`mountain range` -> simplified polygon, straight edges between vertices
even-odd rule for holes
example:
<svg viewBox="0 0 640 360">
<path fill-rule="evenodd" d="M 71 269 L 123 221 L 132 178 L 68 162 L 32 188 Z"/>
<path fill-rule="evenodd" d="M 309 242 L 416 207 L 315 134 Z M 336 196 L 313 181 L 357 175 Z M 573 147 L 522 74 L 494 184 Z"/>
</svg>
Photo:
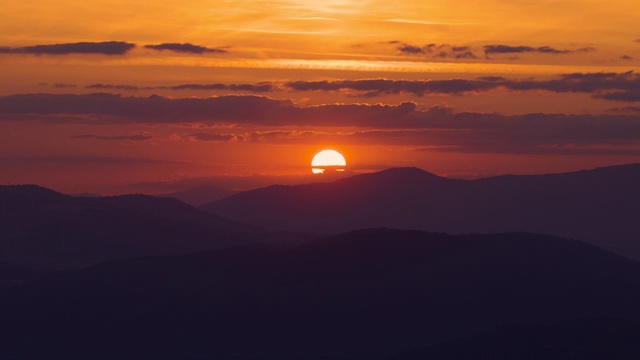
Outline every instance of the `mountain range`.
<svg viewBox="0 0 640 360">
<path fill-rule="evenodd" d="M 34 185 L 0 186 L 0 262 L 45 267 L 78 267 L 110 260 L 142 256 L 178 254 L 224 247 L 257 241 L 256 236 L 261 230 L 253 226 L 245 225 L 199 210 L 174 199 L 139 195 L 127 195 L 111 197 L 73 197 Z"/>
<path fill-rule="evenodd" d="M 463 180 L 440 177 L 416 168 L 395 168 L 379 172 L 359 175 L 331 182 L 290 186 L 276 185 L 237 194 L 200 207 L 202 209 L 240 222 L 253 224 L 267 229 L 331 233 L 336 233 L 363 228 L 385 226 L 395 228 L 445 232 L 454 234 L 520 231 L 542 233 L 583 240 L 631 258 L 640 259 L 640 223 L 637 219 L 640 212 L 640 163 L 567 173 L 538 175 L 509 175 L 473 180 Z"/>
<path fill-rule="evenodd" d="M 212 186 L 199 186 L 180 191 L 162 195 L 158 195 L 161 197 L 165 197 L 174 198 L 192 206 L 198 207 L 221 199 L 235 194 L 236 192 Z"/>
<path fill-rule="evenodd" d="M 405 358 L 412 354 L 451 354 L 448 344 L 460 342 L 472 356 L 456 358 L 478 359 L 492 349 L 489 342 L 474 343 L 474 335 L 494 339 L 507 338 L 498 330 L 519 324 L 554 323 L 587 319 L 584 325 L 570 326 L 578 334 L 564 344 L 576 344 L 575 351 L 594 348 L 606 353 L 619 342 L 580 342 L 580 330 L 587 334 L 596 319 L 640 319 L 640 264 L 579 241 L 526 233 L 459 235 L 388 229 L 368 229 L 337 235 L 294 248 L 282 249 L 252 245 L 187 255 L 119 260 L 11 286 L 0 299 L 0 357 L 40 359 L 53 357 L 71 359 L 312 359 Z M 623 326 L 613 333 L 625 344 L 638 344 L 638 326 Z M 506 344 L 525 354 L 537 342 L 520 339 Z M 543 345 L 546 330 L 537 331 Z"/>
</svg>

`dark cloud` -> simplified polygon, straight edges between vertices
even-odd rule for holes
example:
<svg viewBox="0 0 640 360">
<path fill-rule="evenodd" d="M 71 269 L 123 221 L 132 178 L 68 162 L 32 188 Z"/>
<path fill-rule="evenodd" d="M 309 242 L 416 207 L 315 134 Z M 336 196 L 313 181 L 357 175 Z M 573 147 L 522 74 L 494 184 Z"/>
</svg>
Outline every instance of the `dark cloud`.
<svg viewBox="0 0 640 360">
<path fill-rule="evenodd" d="M 269 92 L 274 89 L 274 85 L 269 82 L 262 82 L 255 84 L 187 84 L 173 86 L 163 87 L 157 87 L 158 89 L 181 90 L 219 90 L 242 91 L 253 92 L 257 93 L 264 92 Z"/>
<path fill-rule="evenodd" d="M 238 141 L 272 143 L 307 143 L 384 144 L 423 147 L 433 147 L 435 151 L 503 153 L 578 154 L 626 154 L 640 150 L 640 114 L 574 115 L 536 113 L 524 115 L 503 115 L 494 113 L 454 112 L 452 108 L 440 107 L 419 110 L 415 103 L 407 102 L 397 105 L 371 104 L 337 104 L 302 107 L 289 101 L 256 96 L 229 96 L 206 98 L 173 99 L 158 96 L 144 97 L 126 97 L 102 94 L 74 95 L 31 94 L 0 97 L 0 113 L 12 115 L 28 114 L 32 120 L 59 122 L 58 114 L 84 114 L 89 119 L 103 123 L 196 123 L 212 125 L 231 124 L 278 128 L 266 131 L 237 134 L 225 134 L 202 132 L 187 135 L 184 139 L 202 141 Z M 612 75 L 569 74 L 569 78 L 599 78 L 616 79 Z M 315 126 L 315 131 L 293 131 L 283 126 Z M 98 135 L 85 135 L 81 137 L 98 139 Z M 110 140 L 126 140 L 109 135 Z"/>
<path fill-rule="evenodd" d="M 492 82 L 501 81 L 506 81 L 507 79 L 507 78 L 499 76 L 485 76 L 477 78 L 480 80 Z"/>
<path fill-rule="evenodd" d="M 190 134 L 185 137 L 192 141 L 219 141 L 223 142 L 238 141 L 243 141 L 244 137 L 233 134 L 206 133 L 193 133 L 195 134 Z"/>
<path fill-rule="evenodd" d="M 369 121 L 383 123 L 391 119 L 401 118 L 415 110 L 416 104 L 408 102 L 397 105 L 341 104 L 304 107 L 295 106 L 290 100 L 278 100 L 257 96 L 235 96 L 231 95 L 205 98 L 168 98 L 155 95 L 147 97 L 125 97 L 113 94 L 97 93 L 80 95 L 72 94 L 33 94 L 13 95 L 0 97 L 0 116 L 11 119 L 17 116 L 26 115 L 30 118 L 44 115 L 53 122 L 66 120 L 88 122 L 149 123 L 183 123 L 187 122 L 210 123 L 234 123 L 276 125 L 303 124 L 326 126 L 344 126 L 355 125 Z"/>
<path fill-rule="evenodd" d="M 420 47 L 412 45 L 406 44 L 404 44 L 397 48 L 403 53 L 410 54 L 420 54 L 424 53 L 424 50 Z"/>
<path fill-rule="evenodd" d="M 227 51 L 222 49 L 216 48 L 210 48 L 198 45 L 187 43 L 160 43 L 162 44 L 148 45 L 143 46 L 146 48 L 160 51 L 164 51 L 164 50 L 182 53 L 191 53 L 195 54 L 214 53 L 226 53 Z"/>
<path fill-rule="evenodd" d="M 499 87 L 495 82 L 479 80 L 465 80 L 461 79 L 420 81 L 376 79 L 370 80 L 317 81 L 298 81 L 285 83 L 285 86 L 295 90 L 307 91 L 311 90 L 334 91 L 345 89 L 360 91 L 367 91 L 369 95 L 411 93 L 420 96 L 427 94 L 457 94 L 475 91 L 485 91 Z"/>
<path fill-rule="evenodd" d="M 559 54 L 567 54 L 577 52 L 586 52 L 595 51 L 595 48 L 587 47 L 589 48 L 583 48 L 576 50 L 558 49 L 548 46 L 537 47 L 525 46 L 494 45 L 486 45 L 484 47 L 485 57 L 489 58 L 490 55 L 497 54 L 510 54 L 533 53 L 541 53 L 558 55 Z"/>
<path fill-rule="evenodd" d="M 397 118 L 412 111 L 416 106 L 411 103 L 396 105 L 370 105 L 362 104 L 321 106 L 305 108 L 294 106 L 292 102 L 253 96 L 227 96 L 207 98 L 170 99 L 158 96 L 142 97 L 123 97 L 118 95 L 102 94 L 68 95 L 46 94 L 34 94 L 30 95 L 14 95 L 0 98 L 0 114 L 9 115 L 3 118 L 14 119 L 22 115 L 28 115 L 27 119 L 33 119 L 44 116 L 50 121 L 55 122 L 70 121 L 128 123 L 183 123 L 188 122 L 211 123 L 234 123 L 276 125 L 301 124 L 305 123 L 332 126 L 338 126 L 370 121 L 382 121 L 388 118 Z"/>
<path fill-rule="evenodd" d="M 636 102 L 640 101 L 640 90 L 632 90 L 628 91 L 619 91 L 605 92 L 593 95 L 596 98 L 617 101 L 632 102 Z"/>
<path fill-rule="evenodd" d="M 541 90 L 562 93 L 567 92 L 588 93 L 597 98 L 622 101 L 636 101 L 637 89 L 640 89 L 640 75 L 630 72 L 623 73 L 576 73 L 562 75 L 555 79 L 547 80 L 511 80 L 501 77 L 482 77 L 475 80 L 462 79 L 440 80 L 399 80 L 377 79 L 329 81 L 298 81 L 286 83 L 283 86 L 300 91 L 328 91 L 351 90 L 364 92 L 365 96 L 371 97 L 386 94 L 408 93 L 420 96 L 432 94 L 462 94 L 488 91 L 500 88 L 518 91 L 528 91 Z M 625 93 L 610 92 L 614 90 L 621 90 Z"/>
<path fill-rule="evenodd" d="M 107 84 L 103 84 L 97 83 L 99 84 L 93 84 L 85 86 L 86 89 L 110 90 L 137 90 L 141 89 L 141 88 L 137 86 L 133 85 L 115 84 L 117 85 Z M 150 88 L 144 87 L 142 89 L 152 89 Z"/>
<path fill-rule="evenodd" d="M 436 115 L 440 111 L 427 111 L 412 113 L 413 120 L 427 126 L 411 129 L 366 129 L 350 132 L 302 131 L 283 130 L 254 132 L 242 135 L 250 142 L 281 144 L 294 144 L 327 143 L 357 145 L 391 145 L 414 146 L 428 151 L 449 152 L 515 153 L 528 154 L 619 155 L 640 155 L 640 127 L 638 117 L 542 114 L 532 114 L 521 116 L 506 116 L 491 114 L 446 112 L 445 116 Z"/>
<path fill-rule="evenodd" d="M 110 136 L 100 135 L 87 134 L 83 135 L 72 136 L 71 138 L 78 139 L 93 139 L 111 141 L 145 141 L 153 139 L 153 136 L 144 134 L 130 135 L 120 135 Z"/>
<path fill-rule="evenodd" d="M 633 112 L 637 112 L 640 113 L 640 106 L 626 106 L 628 107 L 616 108 L 611 108 L 607 110 L 608 112 L 617 113 Z"/>
<path fill-rule="evenodd" d="M 477 58 L 470 47 L 466 46 L 457 46 L 445 44 L 428 44 L 424 46 L 412 45 L 413 44 L 394 42 L 388 42 L 391 44 L 401 44 L 397 48 L 401 53 L 409 55 L 425 55 L 431 58 L 444 58 L 467 59 L 473 59 Z"/>
<path fill-rule="evenodd" d="M 186 162 L 173 161 L 167 160 L 148 158 L 118 157 L 88 156 L 26 156 L 22 157 L 18 156 L 14 156 L 10 157 L 0 157 L 0 162 L 24 164 L 24 163 L 47 164 L 52 163 L 75 164 L 185 164 Z"/>
<path fill-rule="evenodd" d="M 483 46 L 481 50 L 475 49 L 469 46 L 464 46 L 445 44 L 438 44 L 432 43 L 422 46 L 397 41 L 387 42 L 393 45 L 397 45 L 396 47 L 401 53 L 409 55 L 426 55 L 427 58 L 444 59 L 448 58 L 453 59 L 477 59 L 476 51 L 484 51 L 485 58 L 489 59 L 490 55 L 501 54 L 506 54 L 511 55 L 515 54 L 532 53 L 549 54 L 556 55 L 576 53 L 583 53 L 597 51 L 592 47 L 584 47 L 573 50 L 565 49 L 559 49 L 549 46 L 531 47 L 533 46 L 514 46 L 498 44 Z"/>
<path fill-rule="evenodd" d="M 317 131 L 280 131 L 258 132 L 245 135 L 249 141 L 265 143 L 284 144 L 333 143 L 339 144 L 378 145 L 429 146 L 428 151 L 449 152 L 516 153 L 528 154 L 617 155 L 640 155 L 640 125 L 638 117 L 542 114 L 532 114 L 521 116 L 488 115 L 477 113 L 451 113 L 444 118 L 438 118 L 431 112 L 415 112 L 415 119 L 430 123 L 429 128 L 417 129 L 383 129 L 338 133 L 332 133 Z"/>
<path fill-rule="evenodd" d="M 84 87 L 88 89 L 107 90 L 173 90 L 177 91 L 184 90 L 217 90 L 240 91 L 252 92 L 254 93 L 269 92 L 274 90 L 274 84 L 269 82 L 262 82 L 255 84 L 223 84 L 219 83 L 215 84 L 185 84 L 170 86 L 143 86 L 120 84 L 91 84 Z"/>
<path fill-rule="evenodd" d="M 52 85 L 56 88 L 76 88 L 77 86 L 78 85 L 67 83 L 56 83 Z"/>
<path fill-rule="evenodd" d="M 625 54 L 626 55 L 622 55 L 620 58 L 620 59 L 625 60 L 633 60 L 633 57 L 630 56 Z"/>
<path fill-rule="evenodd" d="M 50 55 L 84 54 L 123 55 L 135 47 L 135 44 L 118 41 L 111 41 L 107 42 L 86 42 L 70 43 L 43 45 L 38 45 L 14 48 L 4 47 L 0 48 L 0 53 L 34 54 L 43 55 L 45 54 Z"/>
</svg>

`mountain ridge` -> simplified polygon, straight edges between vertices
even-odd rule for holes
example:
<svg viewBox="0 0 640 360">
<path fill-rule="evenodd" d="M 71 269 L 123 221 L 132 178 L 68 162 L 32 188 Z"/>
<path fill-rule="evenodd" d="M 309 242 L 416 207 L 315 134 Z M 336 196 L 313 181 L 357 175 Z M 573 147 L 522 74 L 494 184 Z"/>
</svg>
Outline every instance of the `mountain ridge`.
<svg viewBox="0 0 640 360">
<path fill-rule="evenodd" d="M 272 230 L 306 231 L 325 233 L 338 233 L 356 229 L 384 226 L 395 228 L 454 233 L 489 233 L 514 231 L 542 233 L 584 240 L 632 258 L 640 259 L 640 244 L 636 240 L 640 235 L 640 225 L 635 219 L 635 214 L 640 213 L 640 192 L 636 190 L 640 179 L 640 164 L 630 164 L 565 173 L 532 175 L 506 175 L 473 180 L 448 179 L 416 168 L 390 169 L 376 173 L 362 174 L 332 182 L 286 186 L 273 186 L 240 193 L 201 207 L 201 209 L 238 221 L 257 225 Z"/>
<path fill-rule="evenodd" d="M 0 352 L 41 351 L 44 357 L 50 356 L 50 347 L 34 345 L 51 343 L 51 333 L 35 331 L 43 323 L 60 325 L 54 337 L 57 353 L 89 354 L 99 347 L 107 358 L 118 358 L 123 354 L 162 354 L 169 358 L 253 358 L 323 359 L 379 356 L 403 352 L 513 324 L 593 318 L 612 317 L 640 320 L 640 264 L 580 241 L 533 234 L 486 234 L 452 235 L 391 229 L 370 229 L 333 236 L 298 248 L 277 250 L 252 246 L 175 256 L 141 258 L 107 263 L 61 275 L 56 279 L 24 284 L 0 300 L 0 327 L 13 329 L 0 339 Z M 28 332 L 29 343 L 22 340 Z"/>
<path fill-rule="evenodd" d="M 0 186 L 0 225 L 4 230 L 0 240 L 0 262 L 49 267 L 69 267 L 82 266 L 106 260 L 136 256 L 182 253 L 232 245 L 253 240 L 262 230 L 254 226 L 246 225 L 196 209 L 175 199 L 154 197 L 140 194 L 98 198 L 74 197 L 34 185 Z"/>
</svg>

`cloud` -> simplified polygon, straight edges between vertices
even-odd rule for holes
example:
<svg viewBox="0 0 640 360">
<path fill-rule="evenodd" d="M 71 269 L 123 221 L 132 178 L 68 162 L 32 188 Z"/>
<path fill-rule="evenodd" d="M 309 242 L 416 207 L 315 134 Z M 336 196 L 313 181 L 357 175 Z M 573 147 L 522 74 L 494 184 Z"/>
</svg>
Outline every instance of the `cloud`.
<svg viewBox="0 0 640 360">
<path fill-rule="evenodd" d="M 397 41 L 393 41 L 388 44 L 400 44 L 396 47 L 401 53 L 409 55 L 425 55 L 430 58 L 443 58 L 466 59 L 476 59 L 477 57 L 469 46 L 458 46 L 446 44 L 429 44 L 422 46 L 414 45 L 406 43 L 402 43 Z"/>
<path fill-rule="evenodd" d="M 148 89 L 152 89 L 150 86 L 149 88 L 145 87 L 141 88 L 137 86 L 133 85 L 129 85 L 119 84 L 115 85 L 111 84 L 104 84 L 96 83 L 98 84 L 93 84 L 85 86 L 86 89 L 110 90 L 133 90 Z"/>
<path fill-rule="evenodd" d="M 256 84 L 224 84 L 220 83 L 212 84 L 184 84 L 169 86 L 142 86 L 122 84 L 91 84 L 84 87 L 88 89 L 107 90 L 129 90 L 133 91 L 140 90 L 173 90 L 177 91 L 184 90 L 218 90 L 239 91 L 243 91 L 256 93 L 269 92 L 274 90 L 275 86 L 273 83 L 267 82 L 261 82 Z"/>
<path fill-rule="evenodd" d="M 145 141 L 153 139 L 153 136 L 145 134 L 129 135 L 120 135 L 110 136 L 87 134 L 81 135 L 71 136 L 71 138 L 78 139 L 93 139 L 111 141 Z"/>
<path fill-rule="evenodd" d="M 203 98 L 170 98 L 154 95 L 147 97 L 125 97 L 115 94 L 96 93 L 92 94 L 27 94 L 0 96 L 0 115 L 7 119 L 23 116 L 32 119 L 39 116 L 58 123 L 67 119 L 71 121 L 125 123 L 186 123 L 224 124 L 229 123 L 277 125 L 302 124 L 306 123 L 323 126 L 345 126 L 370 121 L 384 122 L 388 119 L 399 118 L 414 111 L 416 107 L 415 103 L 406 102 L 398 105 L 340 104 L 303 107 L 296 106 L 289 100 L 277 100 L 265 97 L 247 95 L 239 96 L 231 95 Z"/>
<path fill-rule="evenodd" d="M 593 96 L 596 98 L 617 101 L 632 102 L 636 102 L 640 101 L 640 90 L 632 90 L 628 91 L 617 91 L 600 93 Z"/>
<path fill-rule="evenodd" d="M 458 112 L 446 107 L 419 109 L 415 103 L 405 102 L 397 105 L 377 104 L 332 104 L 302 107 L 290 101 L 257 96 L 230 96 L 176 99 L 157 96 L 143 97 L 126 97 L 102 94 L 70 95 L 30 94 L 0 97 L 0 113 L 10 116 L 29 115 L 31 120 L 55 123 L 60 122 L 59 114 L 86 116 L 85 122 L 120 124 L 143 123 L 147 124 L 170 123 L 178 124 L 193 123 L 211 125 L 252 125 L 262 130 L 238 134 L 222 134 L 204 131 L 186 135 L 183 139 L 195 141 L 235 141 L 273 143 L 322 143 L 375 145 L 381 144 L 432 148 L 436 151 L 504 153 L 537 153 L 630 154 L 640 150 L 640 114 L 574 115 L 537 113 L 524 115 L 503 115 L 494 113 Z M 617 79 L 621 74 L 568 74 L 567 78 L 611 81 Z M 105 140 L 133 140 L 137 138 L 126 136 L 82 135 L 77 137 Z M 291 130 L 294 126 L 314 126 L 315 131 Z"/>
<path fill-rule="evenodd" d="M 143 46 L 149 49 L 160 51 L 166 50 L 181 53 L 191 53 L 195 54 L 214 53 L 226 53 L 227 51 L 222 49 L 216 48 L 210 48 L 198 45 L 187 43 L 160 43 L 162 44 L 148 45 Z"/>
<path fill-rule="evenodd" d="M 620 58 L 620 59 L 625 60 L 633 60 L 633 57 L 630 56 L 625 54 L 626 55 L 622 55 Z"/>
<path fill-rule="evenodd" d="M 397 41 L 391 41 L 387 44 L 396 45 L 396 49 L 400 51 L 400 53 L 413 56 L 424 55 L 428 58 L 441 59 L 478 59 L 476 52 L 479 50 L 468 46 L 464 46 L 445 44 L 439 44 L 431 43 L 423 46 Z M 597 51 L 592 47 L 584 47 L 573 50 L 565 49 L 559 49 L 549 46 L 531 47 L 533 46 L 514 46 L 497 44 L 495 45 L 486 45 L 482 47 L 486 58 L 489 59 L 490 55 L 501 54 L 511 54 L 534 53 L 558 55 L 576 53 L 583 53 Z"/>
<path fill-rule="evenodd" d="M 192 141 L 218 141 L 222 142 L 239 141 L 243 141 L 244 137 L 233 134 L 229 134 L 207 133 L 196 133 L 192 134 L 186 135 L 186 138 Z"/>
<path fill-rule="evenodd" d="M 60 89 L 69 88 L 75 88 L 78 86 L 74 84 L 64 83 L 56 83 L 52 85 L 56 88 L 62 88 Z"/>
<path fill-rule="evenodd" d="M 248 141 L 264 143 L 291 144 L 330 143 L 356 145 L 389 145 L 414 146 L 427 151 L 536 154 L 611 155 L 640 155 L 640 125 L 638 117 L 614 116 L 595 116 L 585 115 L 579 116 L 551 114 L 532 114 L 521 116 L 490 115 L 477 113 L 452 113 L 444 118 L 436 118 L 433 114 L 416 112 L 415 117 L 431 124 L 425 129 L 374 129 L 349 132 L 301 131 L 276 131 L 256 132 L 245 135 Z"/>
<path fill-rule="evenodd" d="M 403 53 L 410 54 L 420 54 L 425 53 L 423 49 L 417 46 L 407 44 L 403 44 L 397 48 Z"/>
<path fill-rule="evenodd" d="M 22 157 L 18 156 L 13 156 L 11 157 L 0 157 L 0 163 L 16 163 L 20 164 L 29 163 L 43 164 L 52 163 L 77 164 L 185 164 L 186 162 L 173 161 L 160 159 L 148 158 L 120 157 L 88 156 L 26 156 Z"/>
<path fill-rule="evenodd" d="M 501 88 L 516 91 L 534 91 L 541 90 L 562 93 L 566 92 L 589 93 L 595 98 L 622 101 L 638 101 L 635 95 L 640 87 L 640 75 L 631 72 L 623 73 L 577 73 L 560 75 L 558 78 L 549 80 L 511 80 L 501 77 L 481 77 L 475 80 L 463 79 L 437 80 L 400 80 L 378 79 L 325 81 L 297 81 L 285 83 L 284 86 L 297 91 L 331 91 L 350 90 L 363 92 L 369 97 L 385 94 L 393 94 L 406 93 L 421 96 L 432 94 L 436 95 L 465 94 L 477 92 L 484 92 Z M 622 90 L 626 93 L 611 93 L 610 90 Z"/>
<path fill-rule="evenodd" d="M 509 54 L 532 53 L 537 53 L 552 54 L 556 55 L 561 54 L 568 54 L 576 52 L 586 52 L 595 51 L 595 48 L 589 47 L 576 50 L 558 49 L 548 46 L 535 47 L 527 46 L 520 46 L 498 45 L 484 45 L 485 58 L 489 58 L 490 55 L 497 54 Z"/>
<path fill-rule="evenodd" d="M 640 113 L 640 106 L 626 106 L 628 107 L 616 108 L 611 108 L 607 110 L 608 112 L 617 113 L 632 112 L 636 112 Z"/>
<path fill-rule="evenodd" d="M 5 47 L 0 47 L 0 53 L 30 54 L 45 55 L 88 54 L 119 55 L 123 55 L 135 47 L 135 44 L 118 41 L 109 41 L 107 42 L 86 42 L 40 45 L 13 48 Z"/>
<path fill-rule="evenodd" d="M 219 90 L 242 91 L 252 92 L 256 93 L 273 91 L 274 85 L 269 82 L 262 82 L 255 84 L 185 84 L 172 86 L 160 87 L 155 87 L 158 89 L 181 90 Z"/>
<path fill-rule="evenodd" d="M 302 91 L 318 90 L 323 91 L 334 91 L 346 89 L 360 91 L 367 91 L 369 95 L 409 93 L 421 96 L 428 94 L 459 94 L 468 92 L 485 91 L 497 88 L 502 85 L 494 81 L 454 79 L 450 80 L 436 80 L 422 81 L 400 80 L 374 79 L 367 79 L 363 80 L 321 81 L 296 81 L 283 84 L 292 89 Z"/>
</svg>

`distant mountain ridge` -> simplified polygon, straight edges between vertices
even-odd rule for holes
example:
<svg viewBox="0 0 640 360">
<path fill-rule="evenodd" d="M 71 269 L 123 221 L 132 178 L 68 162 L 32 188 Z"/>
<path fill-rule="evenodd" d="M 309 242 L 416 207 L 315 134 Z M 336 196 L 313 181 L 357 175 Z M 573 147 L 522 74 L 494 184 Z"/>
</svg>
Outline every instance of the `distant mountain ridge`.
<svg viewBox="0 0 640 360">
<path fill-rule="evenodd" d="M 155 195 L 159 197 L 168 197 L 177 199 L 185 203 L 195 207 L 201 206 L 211 202 L 216 201 L 236 193 L 236 192 L 212 186 L 200 186 L 185 190 L 167 194 Z"/>
<path fill-rule="evenodd" d="M 460 233 L 521 231 L 551 234 L 585 240 L 629 257 L 640 259 L 640 222 L 636 219 L 640 211 L 640 163 L 566 173 L 541 175 L 507 175 L 475 180 L 463 180 L 443 178 L 416 168 L 396 168 L 374 173 L 359 175 L 331 182 L 291 186 L 273 186 L 237 194 L 201 207 L 203 209 L 237 221 L 254 224 L 270 229 L 335 233 L 362 228 L 385 226 L 397 228 Z"/>
<path fill-rule="evenodd" d="M 153 197 L 144 195 L 129 195 L 94 198 L 69 196 L 34 185 L 0 186 L 0 228 L 4 229 L 0 237 L 0 262 L 44 266 L 80 266 L 109 260 L 140 256 L 177 254 L 217 248 L 255 241 L 254 235 L 260 231 L 257 227 L 241 224 L 194 208 L 174 199 Z"/>
</svg>

